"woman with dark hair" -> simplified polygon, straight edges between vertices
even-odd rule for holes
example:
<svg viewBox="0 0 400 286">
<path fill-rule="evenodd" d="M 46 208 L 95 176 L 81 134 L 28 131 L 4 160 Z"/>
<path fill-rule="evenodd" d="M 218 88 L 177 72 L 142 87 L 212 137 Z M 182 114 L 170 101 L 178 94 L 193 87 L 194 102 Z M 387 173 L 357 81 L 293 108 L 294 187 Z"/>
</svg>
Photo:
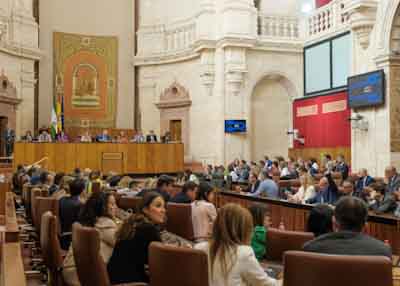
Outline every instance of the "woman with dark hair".
<svg viewBox="0 0 400 286">
<path fill-rule="evenodd" d="M 116 218 L 117 207 L 115 198 L 112 193 L 100 192 L 99 193 L 95 193 L 90 197 L 82 208 L 79 217 L 79 223 L 84 226 L 96 228 L 100 235 L 100 254 L 106 264 L 109 261 L 115 244 L 115 234 L 117 230 L 117 225 L 118 221 Z M 76 270 L 71 246 L 64 261 L 63 272 L 64 281 L 69 285 L 78 286 L 80 285 Z"/>
<path fill-rule="evenodd" d="M 310 232 L 314 233 L 314 236 L 317 237 L 322 235 L 333 231 L 332 219 L 333 215 L 333 209 L 328 205 L 324 204 L 320 204 L 320 205 L 315 206 L 310 212 L 307 223 L 307 231 Z"/>
<path fill-rule="evenodd" d="M 49 190 L 49 194 L 50 196 L 54 193 L 58 191 L 60 188 L 62 179 L 65 175 L 65 173 L 61 172 L 58 173 L 57 172 L 54 178 L 53 184 L 50 186 Z"/>
<path fill-rule="evenodd" d="M 218 286 L 222 285 L 237 286 L 245 285 L 270 286 L 279 285 L 277 280 L 270 278 L 259 264 L 250 245 L 251 236 L 253 227 L 253 220 L 249 211 L 238 204 L 228 204 L 220 208 L 215 222 L 213 228 L 213 232 L 210 241 L 198 244 L 196 248 L 204 251 L 208 254 L 209 260 L 209 286 Z"/>
<path fill-rule="evenodd" d="M 154 241 L 161 242 L 160 228 L 159 226 L 165 222 L 166 215 L 165 202 L 161 194 L 154 192 L 147 192 L 144 196 L 138 214 L 134 214 L 126 220 L 116 234 L 116 238 L 117 242 L 114 249 L 113 253 L 107 266 L 111 284 L 119 284 L 133 282 L 149 282 L 149 278 L 145 270 L 145 265 L 148 265 L 149 249 L 149 245 Z"/>
<path fill-rule="evenodd" d="M 249 209 L 250 212 L 253 218 L 253 232 L 251 240 L 251 245 L 254 251 L 256 258 L 259 260 L 263 259 L 266 253 L 266 235 L 267 229 L 271 224 L 270 215 L 269 211 L 266 206 L 259 204 L 253 204 Z"/>
<path fill-rule="evenodd" d="M 199 242 L 207 240 L 211 236 L 212 225 L 217 215 L 216 207 L 212 203 L 214 199 L 214 189 L 207 183 L 203 182 L 199 185 L 197 193 L 196 200 L 192 204 L 192 218 L 195 242 Z"/>
</svg>

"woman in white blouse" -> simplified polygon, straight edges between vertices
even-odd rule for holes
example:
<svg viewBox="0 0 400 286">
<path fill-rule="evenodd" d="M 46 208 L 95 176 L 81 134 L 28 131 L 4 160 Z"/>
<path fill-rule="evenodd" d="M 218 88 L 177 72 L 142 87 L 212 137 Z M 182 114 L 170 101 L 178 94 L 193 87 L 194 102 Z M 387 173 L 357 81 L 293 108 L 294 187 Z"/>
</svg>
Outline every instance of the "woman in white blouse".
<svg viewBox="0 0 400 286">
<path fill-rule="evenodd" d="M 291 196 L 289 194 L 289 201 L 299 203 L 304 203 L 309 199 L 313 198 L 316 194 L 315 188 L 313 184 L 313 179 L 310 174 L 305 174 L 300 177 L 300 181 L 301 185 L 299 189 L 296 194 Z"/>
<path fill-rule="evenodd" d="M 213 227 L 213 232 L 210 241 L 198 244 L 194 247 L 204 251 L 208 254 L 209 276 L 210 286 L 243 286 L 247 285 L 256 286 L 272 286 L 281 285 L 281 281 L 276 280 L 268 276 L 258 262 L 250 245 L 251 236 L 253 228 L 253 222 L 252 217 L 249 211 L 237 204 L 228 204 L 219 209 L 217 217 Z"/>
</svg>

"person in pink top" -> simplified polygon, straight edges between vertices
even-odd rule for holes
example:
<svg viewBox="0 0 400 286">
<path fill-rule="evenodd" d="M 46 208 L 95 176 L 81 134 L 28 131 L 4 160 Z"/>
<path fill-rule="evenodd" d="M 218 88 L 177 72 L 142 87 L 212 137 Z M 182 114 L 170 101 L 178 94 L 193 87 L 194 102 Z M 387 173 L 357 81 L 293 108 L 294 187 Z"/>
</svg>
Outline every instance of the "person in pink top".
<svg viewBox="0 0 400 286">
<path fill-rule="evenodd" d="M 214 193 L 214 189 L 207 183 L 200 183 L 199 187 L 197 192 L 195 201 L 191 203 L 192 209 L 192 218 L 194 233 L 195 242 L 198 243 L 198 242 L 207 241 L 210 236 L 212 232 L 212 226 L 217 216 L 217 212 L 215 207 L 213 203 L 215 194 Z"/>
</svg>

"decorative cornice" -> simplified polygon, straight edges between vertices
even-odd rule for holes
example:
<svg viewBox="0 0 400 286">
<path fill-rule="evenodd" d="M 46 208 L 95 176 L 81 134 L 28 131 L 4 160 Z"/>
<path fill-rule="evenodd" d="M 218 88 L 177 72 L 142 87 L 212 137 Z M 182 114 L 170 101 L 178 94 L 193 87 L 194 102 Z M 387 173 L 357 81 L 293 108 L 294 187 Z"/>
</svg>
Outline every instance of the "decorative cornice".
<svg viewBox="0 0 400 286">
<path fill-rule="evenodd" d="M 302 54 L 303 52 L 303 42 L 301 41 L 276 41 L 265 39 L 259 39 L 256 44 L 252 49 L 254 50 L 263 51 L 280 52 Z"/>
<path fill-rule="evenodd" d="M 134 65 L 137 66 L 145 66 L 158 65 L 174 63 L 186 61 L 194 59 L 200 57 L 199 53 L 191 49 L 189 50 L 181 51 L 176 53 L 170 54 L 166 53 L 148 56 L 135 56 L 134 59 Z"/>
<path fill-rule="evenodd" d="M 155 103 L 156 107 L 160 109 L 178 108 L 189 107 L 192 105 L 192 101 L 190 100 L 179 100 L 175 101 L 172 101 Z"/>
<path fill-rule="evenodd" d="M 0 42 L 0 52 L 13 56 L 18 57 L 24 58 L 32 60 L 40 60 L 43 54 L 41 50 L 37 48 L 31 47 L 27 47 L 20 45 L 16 43 L 2 42 Z"/>
<path fill-rule="evenodd" d="M 22 99 L 14 98 L 16 97 L 11 97 L 4 95 L 0 93 L 0 103 L 3 103 L 16 106 L 17 105 L 19 105 L 22 101 Z"/>
</svg>

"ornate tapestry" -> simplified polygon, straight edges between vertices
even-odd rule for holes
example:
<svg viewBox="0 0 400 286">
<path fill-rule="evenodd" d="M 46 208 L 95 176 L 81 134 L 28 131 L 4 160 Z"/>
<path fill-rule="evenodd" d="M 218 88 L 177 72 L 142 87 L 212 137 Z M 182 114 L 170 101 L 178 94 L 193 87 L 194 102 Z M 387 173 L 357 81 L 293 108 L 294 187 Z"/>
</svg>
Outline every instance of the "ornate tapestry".
<svg viewBox="0 0 400 286">
<path fill-rule="evenodd" d="M 115 122 L 117 99 L 118 43 L 117 37 L 95 36 L 89 36 L 54 32 L 54 85 L 55 103 L 62 103 L 65 127 L 80 127 L 82 122 L 89 123 L 90 127 L 105 128 L 111 128 L 115 127 Z"/>
</svg>

